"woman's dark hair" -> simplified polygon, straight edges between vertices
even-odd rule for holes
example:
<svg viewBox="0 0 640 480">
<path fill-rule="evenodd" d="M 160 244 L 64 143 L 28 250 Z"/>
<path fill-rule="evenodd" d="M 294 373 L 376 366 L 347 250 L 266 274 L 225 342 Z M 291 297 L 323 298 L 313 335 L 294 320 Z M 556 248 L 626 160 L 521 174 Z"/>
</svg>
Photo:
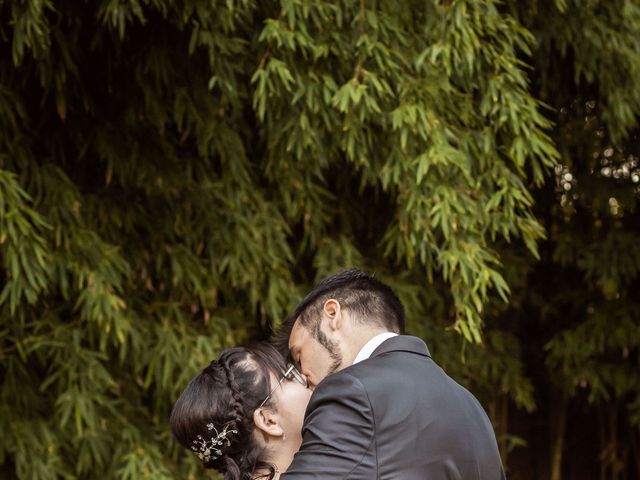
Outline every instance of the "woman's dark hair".
<svg viewBox="0 0 640 480">
<path fill-rule="evenodd" d="M 215 432 L 222 432 L 226 426 L 228 433 L 225 438 L 229 443 L 224 442 L 219 448 L 222 454 L 201 459 L 205 468 L 213 468 L 224 474 L 224 480 L 249 480 L 253 478 L 256 470 L 267 472 L 260 478 L 272 479 L 275 473 L 275 468 L 263 459 L 263 450 L 251 435 L 254 429 L 253 413 L 272 389 L 270 373 L 279 376 L 285 372 L 285 360 L 272 345 L 265 343 L 257 343 L 251 345 L 231 348 L 224 351 L 217 360 L 213 361 L 189 383 L 176 402 L 171 413 L 170 421 L 172 432 L 179 443 L 190 450 L 199 437 L 206 439 L 212 438 L 211 425 L 216 428 Z"/>
</svg>

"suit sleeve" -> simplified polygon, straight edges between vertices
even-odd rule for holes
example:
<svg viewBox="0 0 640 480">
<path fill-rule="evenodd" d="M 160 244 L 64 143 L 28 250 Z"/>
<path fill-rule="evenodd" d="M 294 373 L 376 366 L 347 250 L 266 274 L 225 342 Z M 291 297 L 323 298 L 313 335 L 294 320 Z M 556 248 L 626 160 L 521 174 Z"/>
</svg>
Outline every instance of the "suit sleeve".
<svg viewBox="0 0 640 480">
<path fill-rule="evenodd" d="M 281 480 L 296 480 L 347 479 L 356 468 L 372 468 L 375 473 L 374 440 L 374 423 L 371 406 L 365 389 L 358 379 L 348 374 L 340 372 L 328 377 L 318 385 L 310 401 L 302 431 L 303 441 L 300 450 L 295 455 L 291 464 L 285 473 L 280 476 Z"/>
</svg>

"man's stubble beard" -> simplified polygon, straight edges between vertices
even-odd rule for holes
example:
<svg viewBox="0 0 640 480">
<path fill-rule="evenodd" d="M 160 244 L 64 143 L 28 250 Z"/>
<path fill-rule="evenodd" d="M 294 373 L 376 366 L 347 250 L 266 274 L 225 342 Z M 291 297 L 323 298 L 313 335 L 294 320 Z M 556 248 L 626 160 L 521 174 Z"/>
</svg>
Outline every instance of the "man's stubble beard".
<svg viewBox="0 0 640 480">
<path fill-rule="evenodd" d="M 318 342 L 327 350 L 333 362 L 328 369 L 327 376 L 339 370 L 343 362 L 343 358 L 341 353 L 336 343 L 330 340 L 320 329 L 320 322 L 317 322 L 313 331 L 313 335 Z"/>
</svg>

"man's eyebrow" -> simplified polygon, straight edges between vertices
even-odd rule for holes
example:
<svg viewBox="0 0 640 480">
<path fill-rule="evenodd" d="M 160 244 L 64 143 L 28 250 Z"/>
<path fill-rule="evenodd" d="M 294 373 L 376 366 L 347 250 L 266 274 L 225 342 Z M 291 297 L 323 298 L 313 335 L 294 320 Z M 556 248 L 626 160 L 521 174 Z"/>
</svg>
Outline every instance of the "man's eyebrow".
<svg viewBox="0 0 640 480">
<path fill-rule="evenodd" d="M 288 345 L 287 346 L 287 347 L 285 355 L 285 360 L 292 363 L 294 360 L 294 351 L 292 346 Z"/>
<path fill-rule="evenodd" d="M 298 359 L 300 350 L 299 347 L 294 346 L 294 347 L 290 349 L 289 354 L 290 359 L 292 363 L 297 364 L 295 365 L 299 367 L 299 363 Z"/>
</svg>

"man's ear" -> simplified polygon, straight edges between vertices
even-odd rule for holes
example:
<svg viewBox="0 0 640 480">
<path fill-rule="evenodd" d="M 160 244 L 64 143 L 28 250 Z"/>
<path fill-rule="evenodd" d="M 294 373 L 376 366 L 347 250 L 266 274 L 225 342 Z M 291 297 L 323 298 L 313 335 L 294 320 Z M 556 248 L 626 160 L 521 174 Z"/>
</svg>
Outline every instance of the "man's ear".
<svg viewBox="0 0 640 480">
<path fill-rule="evenodd" d="M 284 431 L 280 425 L 279 419 L 279 415 L 269 408 L 262 407 L 255 410 L 253 414 L 253 419 L 255 427 L 265 435 L 269 437 L 281 437 L 284 435 Z"/>
<path fill-rule="evenodd" d="M 323 316 L 328 320 L 327 324 L 329 328 L 332 332 L 337 331 L 341 329 L 344 321 L 340 304 L 337 300 L 333 299 L 328 299 L 323 306 Z"/>
</svg>

